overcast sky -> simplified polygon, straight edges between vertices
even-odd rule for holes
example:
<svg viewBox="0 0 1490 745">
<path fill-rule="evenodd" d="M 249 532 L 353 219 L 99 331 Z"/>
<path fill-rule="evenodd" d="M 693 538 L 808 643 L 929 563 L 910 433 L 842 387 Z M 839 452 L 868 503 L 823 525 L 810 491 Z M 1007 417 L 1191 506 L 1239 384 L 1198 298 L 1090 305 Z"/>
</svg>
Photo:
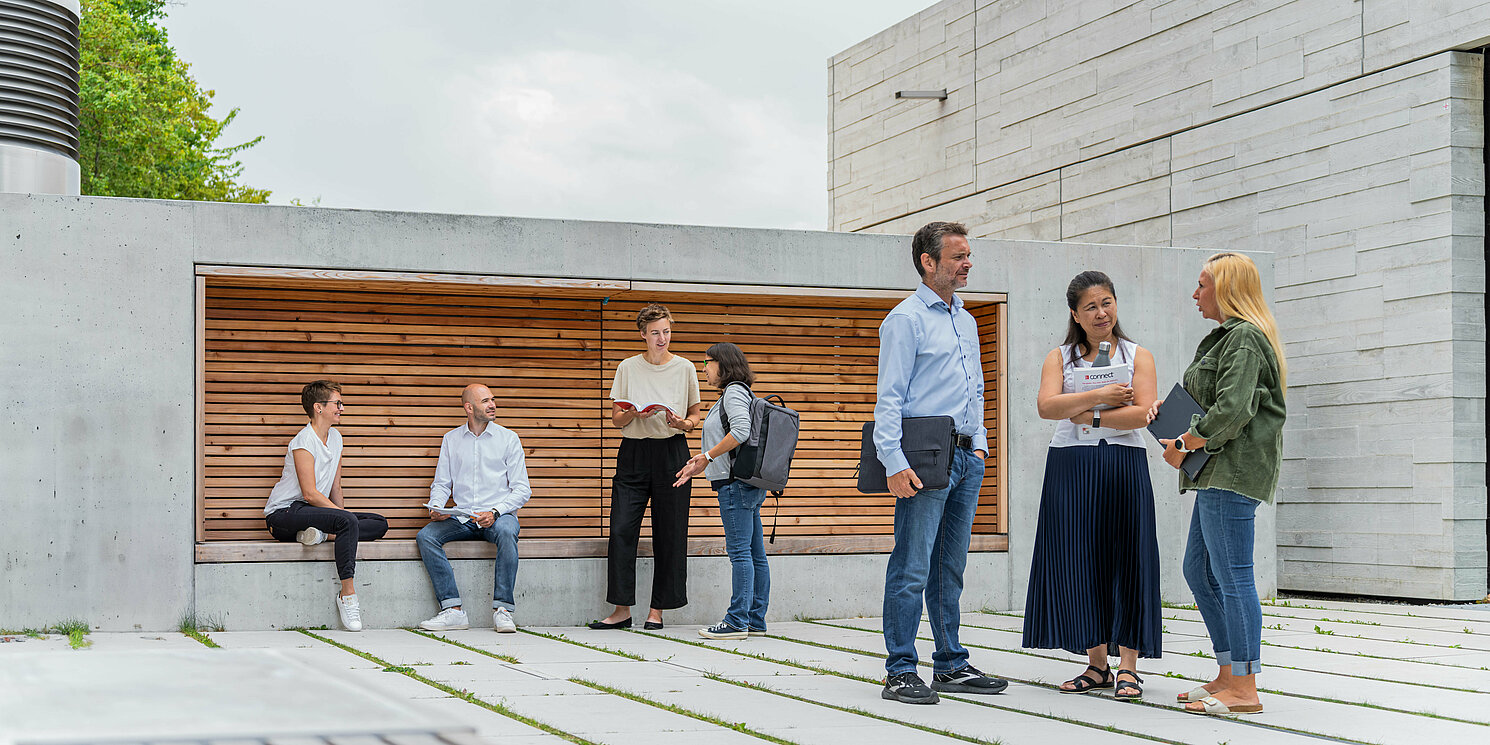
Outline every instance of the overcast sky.
<svg viewBox="0 0 1490 745">
<path fill-rule="evenodd" d="M 814 229 L 826 229 L 827 58 L 929 6 L 933 0 L 676 0 L 476 1 L 188 0 L 169 5 L 166 23 L 171 41 L 203 87 L 216 92 L 214 115 L 242 109 L 221 142 L 231 145 L 261 134 L 265 141 L 243 154 L 245 184 L 273 190 L 272 203 L 320 200 L 321 206 L 605 220 Z"/>
</svg>

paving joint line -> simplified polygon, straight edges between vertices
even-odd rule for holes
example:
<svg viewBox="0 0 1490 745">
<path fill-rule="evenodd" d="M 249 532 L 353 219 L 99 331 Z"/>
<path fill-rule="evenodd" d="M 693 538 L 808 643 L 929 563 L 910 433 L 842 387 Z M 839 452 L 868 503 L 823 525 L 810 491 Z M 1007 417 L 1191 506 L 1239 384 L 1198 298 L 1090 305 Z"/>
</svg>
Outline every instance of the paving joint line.
<svg viewBox="0 0 1490 745">
<path fill-rule="evenodd" d="M 452 687 L 421 675 L 409 666 L 396 666 L 370 653 L 365 652 L 305 629 L 297 629 L 300 633 L 336 647 L 361 658 L 382 666 L 385 672 L 396 672 L 462 700 L 579 745 L 602 745 L 597 743 L 520 714 L 500 703 L 487 701 L 466 690 Z"/>
<path fill-rule="evenodd" d="M 429 639 L 442 642 L 495 659 L 512 664 L 522 664 L 520 660 L 514 656 L 495 652 L 470 645 L 442 636 L 438 636 L 429 631 L 405 626 L 404 630 Z"/>
</svg>

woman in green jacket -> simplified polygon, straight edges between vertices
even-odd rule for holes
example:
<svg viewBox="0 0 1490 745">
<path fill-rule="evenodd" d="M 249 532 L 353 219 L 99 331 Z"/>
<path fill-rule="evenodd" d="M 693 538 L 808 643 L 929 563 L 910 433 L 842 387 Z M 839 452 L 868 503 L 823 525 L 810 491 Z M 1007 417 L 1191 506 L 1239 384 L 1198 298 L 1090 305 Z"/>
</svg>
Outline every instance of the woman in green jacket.
<svg viewBox="0 0 1490 745">
<path fill-rule="evenodd" d="M 1260 667 L 1261 609 L 1253 574 L 1254 515 L 1258 504 L 1271 503 L 1278 479 L 1285 408 L 1286 365 L 1274 318 L 1266 304 L 1257 267 L 1247 256 L 1223 252 L 1209 258 L 1202 269 L 1194 298 L 1203 317 L 1221 324 L 1203 339 L 1183 379 L 1185 389 L 1205 410 L 1179 438 L 1163 441 L 1165 461 L 1178 470 L 1188 451 L 1203 449 L 1212 456 L 1193 481 L 1180 471 L 1180 491 L 1197 491 L 1182 570 L 1211 638 L 1219 670 L 1215 679 L 1179 697 L 1189 711 L 1212 714 L 1262 712 L 1255 679 Z M 1162 401 L 1149 410 L 1151 419 Z"/>
</svg>

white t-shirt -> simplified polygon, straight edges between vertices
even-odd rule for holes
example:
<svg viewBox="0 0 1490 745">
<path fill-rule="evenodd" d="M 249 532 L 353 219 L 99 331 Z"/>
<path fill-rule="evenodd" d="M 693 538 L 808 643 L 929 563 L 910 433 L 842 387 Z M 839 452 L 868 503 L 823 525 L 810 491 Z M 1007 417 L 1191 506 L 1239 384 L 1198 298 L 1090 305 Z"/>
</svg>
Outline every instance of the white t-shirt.
<svg viewBox="0 0 1490 745">
<path fill-rule="evenodd" d="M 343 447 L 342 437 L 335 428 L 330 429 L 325 444 L 321 440 L 308 423 L 288 444 L 282 476 L 272 490 L 264 510 L 266 516 L 304 498 L 295 467 L 293 453 L 297 450 L 305 450 L 313 456 L 316 489 L 329 498 L 339 465 Z"/>
<path fill-rule="evenodd" d="M 612 400 L 621 399 L 644 403 L 659 402 L 671 407 L 679 417 L 686 417 L 689 408 L 701 402 L 697 372 L 693 364 L 675 353 L 669 361 L 661 365 L 654 365 L 648 362 L 642 353 L 622 360 L 618 366 L 610 394 Z M 664 412 L 648 417 L 635 419 L 621 428 L 623 437 L 641 439 L 664 439 L 683 433 L 667 425 Z"/>
<path fill-rule="evenodd" d="M 1103 440 L 1082 440 L 1078 438 L 1077 425 L 1067 419 L 1062 419 L 1057 424 L 1055 432 L 1049 447 L 1095 446 Z M 1062 362 L 1063 382 L 1062 393 L 1072 393 L 1075 389 L 1074 367 L 1092 367 L 1092 364 L 1079 357 L 1075 366 L 1071 363 L 1072 350 L 1070 345 L 1059 346 Z M 1131 341 L 1119 339 L 1116 352 L 1110 360 L 1115 364 L 1135 364 L 1138 345 Z M 1128 430 L 1114 437 L 1103 438 L 1108 444 L 1144 448 L 1145 444 L 1139 430 Z"/>
</svg>

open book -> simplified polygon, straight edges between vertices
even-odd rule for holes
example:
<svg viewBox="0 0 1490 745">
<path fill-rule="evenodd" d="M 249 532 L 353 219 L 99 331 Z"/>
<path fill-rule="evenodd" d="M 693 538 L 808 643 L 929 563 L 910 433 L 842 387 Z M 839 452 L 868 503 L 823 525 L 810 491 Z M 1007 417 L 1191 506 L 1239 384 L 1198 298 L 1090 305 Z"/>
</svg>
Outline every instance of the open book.
<svg viewBox="0 0 1490 745">
<path fill-rule="evenodd" d="M 1132 366 L 1126 363 L 1099 367 L 1074 368 L 1074 392 L 1088 392 L 1114 383 L 1132 385 Z M 1126 431 L 1107 427 L 1093 427 L 1089 425 L 1077 425 L 1077 438 L 1083 441 L 1117 437 Z M 1104 410 L 1112 408 L 1108 405 L 1102 404 L 1093 408 Z"/>
<path fill-rule="evenodd" d="M 675 416 L 681 416 L 666 404 L 659 402 L 636 402 L 625 399 L 615 399 L 614 403 L 623 409 L 628 410 L 633 410 L 643 413 L 649 413 L 656 410 L 665 410 L 672 413 Z"/>
</svg>

